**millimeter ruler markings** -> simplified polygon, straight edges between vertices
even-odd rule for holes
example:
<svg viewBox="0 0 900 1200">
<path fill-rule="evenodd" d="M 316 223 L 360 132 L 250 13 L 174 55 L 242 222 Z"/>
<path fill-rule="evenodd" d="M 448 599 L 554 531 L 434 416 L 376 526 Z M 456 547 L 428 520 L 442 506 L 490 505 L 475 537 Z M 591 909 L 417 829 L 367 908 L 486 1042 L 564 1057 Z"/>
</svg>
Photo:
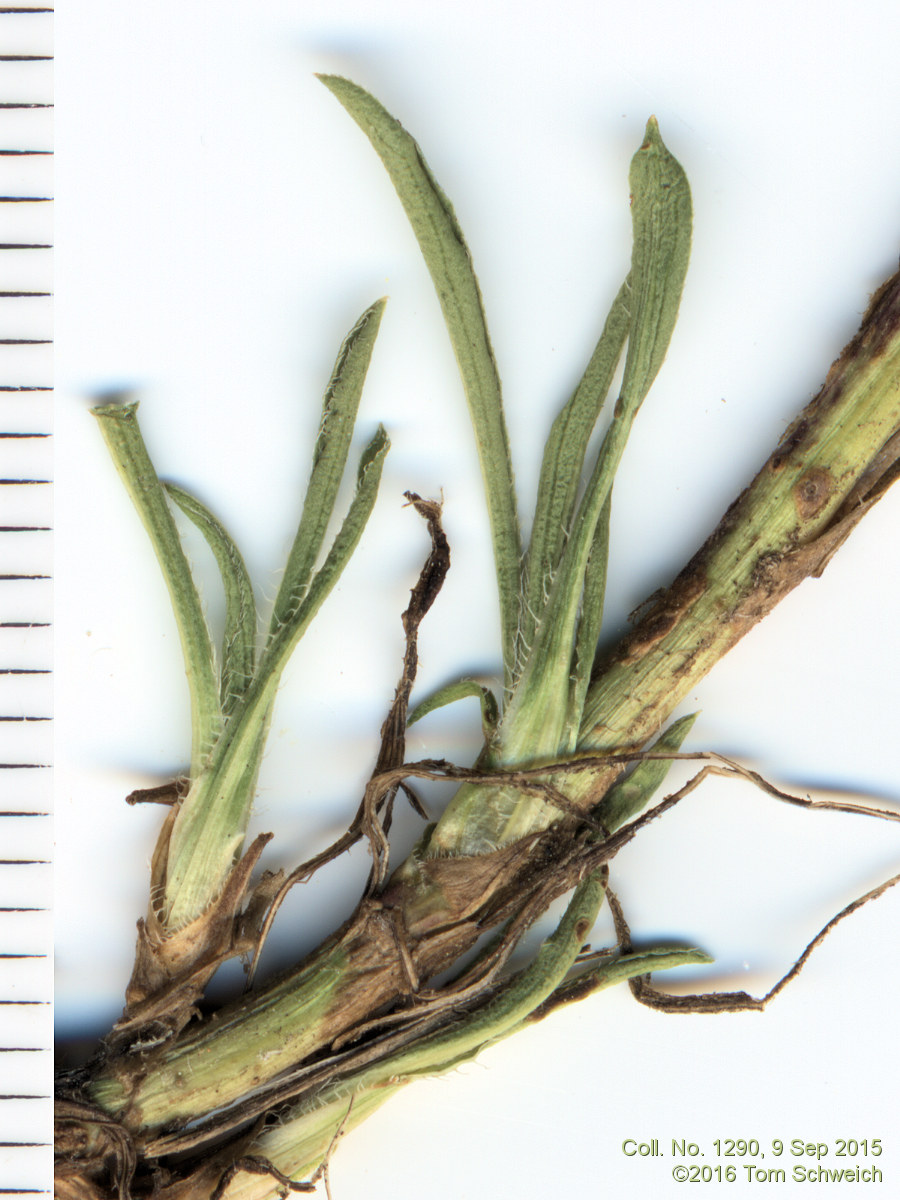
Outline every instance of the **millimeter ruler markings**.
<svg viewBox="0 0 900 1200">
<path fill-rule="evenodd" d="M 52 664 L 51 559 L 52 401 L 52 9 L 45 6 L 0 6 L 0 1197 L 52 1194 L 52 935 L 50 923 Z"/>
</svg>

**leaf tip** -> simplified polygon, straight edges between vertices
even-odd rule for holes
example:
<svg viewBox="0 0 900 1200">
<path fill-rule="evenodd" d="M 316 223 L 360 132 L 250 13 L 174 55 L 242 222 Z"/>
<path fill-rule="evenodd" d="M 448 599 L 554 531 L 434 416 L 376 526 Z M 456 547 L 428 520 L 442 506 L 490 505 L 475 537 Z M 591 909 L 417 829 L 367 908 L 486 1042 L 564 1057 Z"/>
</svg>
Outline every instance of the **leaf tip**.
<svg viewBox="0 0 900 1200">
<path fill-rule="evenodd" d="M 657 119 L 654 115 L 651 115 L 646 123 L 644 140 L 641 146 L 641 150 L 645 150 L 653 148 L 663 148 L 663 143 Z"/>
<path fill-rule="evenodd" d="M 376 432 L 369 445 L 372 450 L 372 458 L 381 457 L 387 454 L 391 446 L 390 438 L 383 424 L 379 423 L 377 427 Z"/>
<path fill-rule="evenodd" d="M 362 91 L 359 87 L 350 80 L 342 76 L 325 72 L 316 72 L 314 77 L 340 99 L 342 92 L 353 91 Z"/>
</svg>

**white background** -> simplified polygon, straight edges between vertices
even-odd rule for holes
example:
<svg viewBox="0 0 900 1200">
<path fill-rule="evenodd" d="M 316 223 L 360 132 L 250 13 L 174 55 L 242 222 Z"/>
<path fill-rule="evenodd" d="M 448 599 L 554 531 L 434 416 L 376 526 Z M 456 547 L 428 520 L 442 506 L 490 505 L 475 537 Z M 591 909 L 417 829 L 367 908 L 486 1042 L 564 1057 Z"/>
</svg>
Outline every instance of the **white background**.
<svg viewBox="0 0 900 1200">
<path fill-rule="evenodd" d="M 101 392 L 128 388 L 140 399 L 143 429 L 159 472 L 188 486 L 219 512 L 243 549 L 262 603 L 272 598 L 300 506 L 322 390 L 342 336 L 372 299 L 390 296 L 361 411 L 355 454 L 382 420 L 393 441 L 376 512 L 359 551 L 293 662 L 279 699 L 254 828 L 275 831 L 269 865 L 296 863 L 341 831 L 355 809 L 400 665 L 402 610 L 427 546 L 422 528 L 400 499 L 405 488 L 443 498 L 454 566 L 421 638 L 421 694 L 462 673 L 497 670 L 497 609 L 474 450 L 437 303 L 399 205 L 369 145 L 313 73 L 345 73 L 374 92 L 415 135 L 456 207 L 479 273 L 505 393 L 524 521 L 531 508 L 542 439 L 581 371 L 629 260 L 628 164 L 652 112 L 693 183 L 696 247 L 671 354 L 643 411 L 616 492 L 607 636 L 623 629 L 627 613 L 682 565 L 764 458 L 858 324 L 869 294 L 896 266 L 900 228 L 898 8 L 891 0 L 862 2 L 470 3 L 77 0 L 57 10 L 57 748 L 58 1024 L 63 1037 L 102 1032 L 119 1010 L 158 812 L 125 808 L 124 793 L 178 773 L 188 756 L 187 700 L 174 629 L 155 564 L 87 410 Z M 765 1015 L 670 1017 L 636 1007 L 625 989 L 599 996 L 496 1048 L 454 1075 L 408 1089 L 340 1147 L 331 1176 L 338 1199 L 670 1195 L 674 1160 L 625 1158 L 623 1138 L 696 1141 L 714 1164 L 713 1138 L 884 1138 L 884 1181 L 896 1189 L 896 933 L 900 896 L 891 895 L 845 924 Z M 797 789 L 836 788 L 897 800 L 899 492 L 870 514 L 820 582 L 805 583 L 700 686 L 683 711 L 702 710 L 691 745 L 744 756 L 772 779 Z M 742 786 L 708 787 L 622 853 L 612 875 L 638 936 L 695 939 L 719 960 L 704 984 L 765 991 L 834 910 L 899 867 L 899 830 L 867 820 L 792 812 Z M 282 915 L 272 965 L 306 949 L 348 912 L 366 871 L 364 851 L 295 893 Z M 413 731 L 408 753 L 472 759 L 478 719 L 469 702 Z M 187 536 L 217 622 L 222 608 L 202 545 Z M 400 850 L 417 833 L 404 819 Z"/>
</svg>

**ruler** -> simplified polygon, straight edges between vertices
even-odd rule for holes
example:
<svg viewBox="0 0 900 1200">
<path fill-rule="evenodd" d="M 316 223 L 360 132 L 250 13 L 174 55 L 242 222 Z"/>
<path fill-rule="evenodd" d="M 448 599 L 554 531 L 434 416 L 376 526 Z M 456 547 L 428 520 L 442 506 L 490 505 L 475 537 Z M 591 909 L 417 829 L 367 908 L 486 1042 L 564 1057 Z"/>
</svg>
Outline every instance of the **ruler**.
<svg viewBox="0 0 900 1200">
<path fill-rule="evenodd" d="M 51 539 L 52 417 L 51 224 L 52 10 L 46 7 L 0 6 L 0 1196 L 35 1195 L 52 1191 L 52 1000 L 50 903 L 51 809 Z"/>
</svg>

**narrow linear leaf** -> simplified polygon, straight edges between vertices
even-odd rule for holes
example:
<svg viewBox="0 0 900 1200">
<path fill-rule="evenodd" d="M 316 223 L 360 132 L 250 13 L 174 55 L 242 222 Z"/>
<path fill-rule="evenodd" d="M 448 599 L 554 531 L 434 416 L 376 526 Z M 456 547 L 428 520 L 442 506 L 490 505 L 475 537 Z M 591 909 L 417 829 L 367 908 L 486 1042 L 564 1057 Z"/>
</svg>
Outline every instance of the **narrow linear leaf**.
<svg viewBox="0 0 900 1200">
<path fill-rule="evenodd" d="M 572 750 L 570 734 L 575 715 L 567 712 L 575 633 L 584 580 L 599 520 L 610 495 L 613 480 L 637 413 L 663 361 L 677 315 L 690 252 L 691 224 L 690 190 L 682 168 L 664 146 L 655 119 L 650 119 L 642 146 L 632 160 L 630 176 L 634 238 L 631 273 L 629 277 L 631 324 L 622 391 L 569 537 L 522 676 L 501 727 L 504 761 L 518 761 L 526 751 L 533 757 Z"/>
<path fill-rule="evenodd" d="M 358 468 L 356 491 L 347 514 L 322 566 L 314 576 L 304 598 L 295 612 L 289 614 L 263 655 L 259 670 L 260 679 L 264 682 L 267 675 L 276 671 L 280 674 L 300 638 L 340 576 L 357 546 L 370 516 L 376 499 L 385 457 L 391 445 L 384 427 L 380 426 L 361 456 Z"/>
<path fill-rule="evenodd" d="M 482 1048 L 512 1032 L 560 986 L 573 966 L 595 921 L 605 894 L 604 885 L 598 872 L 586 877 L 574 890 L 558 927 L 541 945 L 532 961 L 505 984 L 496 995 L 470 1014 L 463 1016 L 449 1028 L 425 1037 L 408 1049 L 360 1074 L 359 1081 L 363 1086 L 377 1084 L 387 1075 L 396 1080 L 443 1071 L 479 1052 Z"/>
<path fill-rule="evenodd" d="M 608 791 L 594 814 L 603 826 L 612 832 L 641 812 L 664 781 L 672 765 L 670 760 L 649 758 L 639 762 L 630 773 L 620 778 Z M 650 748 L 650 752 L 677 752 L 693 726 L 699 714 L 695 712 L 675 721 Z"/>
<path fill-rule="evenodd" d="M 296 611 L 305 594 L 333 512 L 338 491 L 344 472 L 363 387 L 386 303 L 384 298 L 366 309 L 341 346 L 324 398 L 319 431 L 314 449 L 311 473 L 300 521 L 273 609 L 271 628 L 272 634 Z"/>
<path fill-rule="evenodd" d="M 483 1048 L 524 1026 L 535 1009 L 552 997 L 572 967 L 595 920 L 605 892 L 597 875 L 586 878 L 576 889 L 557 929 L 544 941 L 531 963 L 509 980 L 494 996 L 470 1013 L 454 1014 L 448 1025 L 338 1081 L 328 1083 L 311 1096 L 283 1112 L 279 1126 L 262 1132 L 252 1146 L 253 1152 L 266 1154 L 299 1174 L 313 1169 L 333 1142 L 335 1126 L 352 1119 L 357 1107 L 367 1114 L 398 1087 L 424 1075 L 441 1074 L 476 1056 Z"/>
<path fill-rule="evenodd" d="M 676 321 L 690 254 L 692 211 L 690 190 L 683 168 L 664 145 L 655 117 L 648 121 L 644 142 L 632 161 L 629 179 L 632 197 L 633 252 L 630 276 L 632 323 L 620 404 L 623 410 L 637 409 L 646 395 L 664 360 Z"/>
<path fill-rule="evenodd" d="M 594 663 L 603 616 L 609 548 L 611 513 L 611 493 L 607 498 L 598 520 L 584 578 L 582 599 L 576 634 L 571 676 L 566 737 L 569 744 L 574 744 L 580 727 L 581 717 Z"/>
<path fill-rule="evenodd" d="M 151 540 L 169 592 L 181 643 L 190 694 L 192 734 L 191 776 L 197 775 L 220 730 L 221 714 L 212 642 L 199 597 L 163 488 L 154 469 L 142 437 L 137 418 L 137 402 L 125 404 L 112 403 L 93 409 L 112 457 Z"/>
<path fill-rule="evenodd" d="M 227 717 L 246 690 L 253 676 L 258 621 L 252 586 L 245 563 L 232 538 L 222 524 L 199 500 L 177 485 L 167 482 L 164 487 L 170 497 L 203 534 L 212 551 L 218 565 L 224 589 L 226 606 L 222 659 L 220 694 L 223 713 Z"/>
<path fill-rule="evenodd" d="M 346 517 L 320 570 L 316 573 L 298 610 L 281 626 L 264 651 L 254 679 L 217 744 L 211 765 L 184 801 L 171 837 L 165 900 L 166 924 L 176 930 L 201 913 L 220 889 L 242 844 L 253 796 L 247 787 L 248 765 L 259 752 L 280 678 L 293 650 L 341 574 L 358 543 L 375 502 L 389 440 L 381 426 L 360 458 L 356 493 Z"/>
<path fill-rule="evenodd" d="M 526 649 L 532 644 L 536 625 L 549 596 L 553 578 L 561 557 L 572 522 L 589 439 L 608 393 L 630 327 L 629 286 L 627 280 L 616 297 L 587 368 L 573 395 L 554 421 L 543 456 L 533 527 L 526 562 L 526 602 L 520 629 L 520 640 Z"/>
<path fill-rule="evenodd" d="M 439 1049 L 443 1056 L 435 1062 L 433 1050 L 424 1043 L 418 1057 L 416 1048 L 383 1059 L 378 1068 L 359 1076 L 349 1076 L 339 1088 L 330 1088 L 284 1112 L 278 1124 L 266 1128 L 251 1145 L 251 1151 L 278 1165 L 281 1170 L 295 1178 L 309 1176 L 325 1158 L 338 1130 L 346 1132 L 371 1114 L 397 1091 L 420 1074 L 440 1074 L 476 1057 L 487 1046 L 521 1031 L 563 1005 L 641 975 L 713 961 L 707 953 L 695 948 L 661 947 L 614 957 L 594 968 L 574 974 L 559 984 L 542 1003 L 536 1004 L 523 1019 L 510 1025 L 496 1022 L 495 1028 L 486 1032 L 484 1040 L 472 1042 L 465 1016 L 457 1019 L 456 1039 L 446 1039 Z"/>
<path fill-rule="evenodd" d="M 336 76 L 318 76 L 363 130 L 384 164 L 406 212 L 435 285 L 461 375 L 474 428 L 485 486 L 499 591 L 504 661 L 508 682 L 513 670 L 518 613 L 521 547 L 509 443 L 503 413 L 499 377 L 487 329 L 480 290 L 472 266 L 470 254 L 450 202 L 433 177 L 416 142 L 376 99 L 352 82 Z"/>
<path fill-rule="evenodd" d="M 486 740 L 492 736 L 498 720 L 499 711 L 496 699 L 491 690 L 473 680 L 463 679 L 445 686 L 417 705 L 407 719 L 407 728 L 432 712 L 442 707 L 468 697 L 476 697 L 480 702 L 482 725 Z"/>
<path fill-rule="evenodd" d="M 649 973 L 695 965 L 706 965 L 715 961 L 707 952 L 695 947 L 676 948 L 660 947 L 615 957 L 601 966 L 566 977 L 561 968 L 565 961 L 561 954 L 555 963 L 549 956 L 546 964 L 540 963 L 540 953 L 549 949 L 550 938 L 541 948 L 538 958 L 510 982 L 494 1003 L 494 1010 L 488 1005 L 491 1021 L 486 1027 L 469 1030 L 462 1021 L 455 1037 L 459 1047 L 455 1055 L 452 1037 L 446 1037 L 446 1058 L 438 1062 L 429 1055 L 418 1069 L 408 1069 L 408 1077 L 443 1073 L 473 1059 L 485 1049 L 521 1031 L 567 1003 Z M 541 994 L 551 961 L 561 977 L 560 983 L 541 1000 L 536 999 Z M 512 1016 L 513 1005 L 518 1003 L 519 1020 Z M 477 1032 L 483 1034 L 483 1040 L 476 1042 L 473 1035 Z M 586 935 L 590 928 L 587 917 L 583 923 Z M 412 1060 L 416 1053 L 415 1048 L 406 1054 Z M 569 969 L 575 964 L 573 956 Z"/>
<path fill-rule="evenodd" d="M 694 965 L 707 965 L 715 961 L 708 953 L 697 947 L 660 947 L 617 956 L 599 966 L 573 975 L 559 986 L 545 1003 L 531 1014 L 527 1022 L 510 1032 L 515 1032 L 526 1024 L 542 1019 L 563 1005 L 580 1000 L 593 993 L 644 975 Z"/>
<path fill-rule="evenodd" d="M 394 1069 L 397 1076 L 415 1075 L 447 1069 L 514 1031 L 541 1004 L 546 1001 L 566 978 L 583 946 L 587 935 L 594 924 L 605 894 L 601 873 L 597 872 L 586 877 L 575 889 L 557 928 L 541 945 L 532 961 L 508 981 L 496 996 L 455 1027 L 427 1038 L 399 1057 Z"/>
</svg>

